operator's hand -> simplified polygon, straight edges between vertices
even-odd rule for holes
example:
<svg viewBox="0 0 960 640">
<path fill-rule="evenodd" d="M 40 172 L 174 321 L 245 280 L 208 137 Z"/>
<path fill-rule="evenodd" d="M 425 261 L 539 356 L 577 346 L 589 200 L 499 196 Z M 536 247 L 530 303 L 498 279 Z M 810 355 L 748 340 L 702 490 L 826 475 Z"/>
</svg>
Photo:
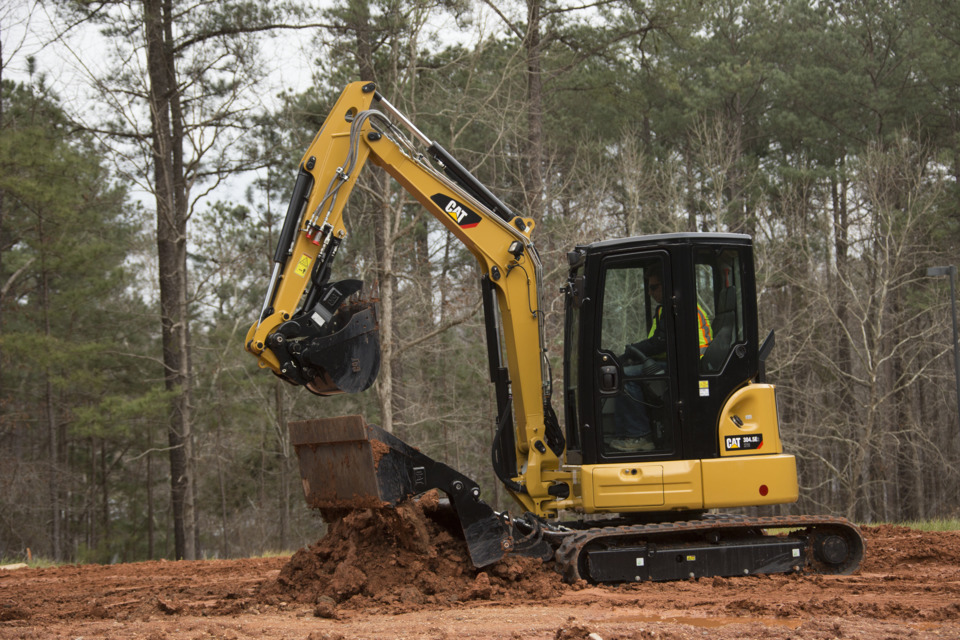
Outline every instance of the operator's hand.
<svg viewBox="0 0 960 640">
<path fill-rule="evenodd" d="M 625 349 L 625 363 L 628 359 L 631 363 L 638 363 L 641 367 L 641 374 L 645 376 L 652 376 L 663 375 L 665 371 L 663 364 L 648 356 L 644 351 L 644 347 L 648 346 L 649 340 L 645 340 L 638 343 L 627 345 Z"/>
<path fill-rule="evenodd" d="M 641 363 L 647 359 L 647 357 L 640 348 L 639 343 L 632 344 L 628 344 L 625 348 L 624 359 L 630 363 Z"/>
</svg>

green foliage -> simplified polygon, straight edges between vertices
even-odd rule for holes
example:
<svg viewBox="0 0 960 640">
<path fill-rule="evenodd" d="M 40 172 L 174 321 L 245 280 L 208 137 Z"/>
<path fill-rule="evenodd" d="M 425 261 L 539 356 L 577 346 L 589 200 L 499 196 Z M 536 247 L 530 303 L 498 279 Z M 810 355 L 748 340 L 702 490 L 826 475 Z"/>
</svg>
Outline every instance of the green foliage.
<svg viewBox="0 0 960 640">
<path fill-rule="evenodd" d="M 75 420 L 73 432 L 79 438 L 108 438 L 112 436 L 122 435 L 129 426 L 151 422 L 157 424 L 162 423 L 163 417 L 168 410 L 170 400 L 173 393 L 158 386 L 145 389 L 140 395 L 104 395 L 99 398 L 97 403 L 77 408 L 74 414 Z"/>
<path fill-rule="evenodd" d="M 134 232 L 132 221 L 136 208 L 129 206 L 125 189 L 115 184 L 91 139 L 73 132 L 56 100 L 42 85 L 27 86 L 4 83 L 5 120 L 0 137 L 0 192 L 3 196 L 3 237 L 8 240 L 2 248 L 3 314 L 2 351 L 3 433 L 6 446 L 25 452 L 27 460 L 46 459 L 47 465 L 32 485 L 22 484 L 2 500 L 36 500 L 47 484 L 83 475 L 71 464 L 82 449 L 92 450 L 94 441 L 108 440 L 121 452 L 139 435 L 117 420 L 141 421 L 146 417 L 141 393 L 151 388 L 144 384 L 136 351 L 153 347 L 140 321 L 145 310 L 128 288 L 132 283 L 124 263 Z M 67 504 L 66 491 L 61 488 L 66 514 L 90 501 L 91 493 L 73 492 L 74 505 Z M 57 557 L 61 551 L 44 546 L 39 538 L 34 544 L 37 552 Z M 38 425 L 31 433 L 22 428 L 27 424 Z M 23 509 L 10 503 L 12 513 Z M 119 409 L 126 402 L 136 406 Z"/>
</svg>

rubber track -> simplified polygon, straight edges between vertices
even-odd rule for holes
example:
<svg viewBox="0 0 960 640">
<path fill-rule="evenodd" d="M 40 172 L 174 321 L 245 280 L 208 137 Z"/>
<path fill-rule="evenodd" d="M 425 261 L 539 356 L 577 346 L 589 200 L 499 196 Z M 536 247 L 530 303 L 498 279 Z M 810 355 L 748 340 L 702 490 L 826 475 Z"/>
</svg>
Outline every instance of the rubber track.
<svg viewBox="0 0 960 640">
<path fill-rule="evenodd" d="M 724 535 L 758 529 L 804 529 L 808 532 L 797 532 L 791 535 L 805 535 L 808 539 L 805 567 L 817 573 L 850 574 L 858 568 L 864 554 L 865 542 L 858 528 L 846 519 L 832 516 L 787 516 L 753 517 L 723 514 L 709 514 L 698 520 L 619 526 L 609 526 L 582 530 L 570 535 L 560 544 L 555 553 L 555 559 L 559 564 L 566 581 L 571 582 L 590 578 L 579 574 L 579 555 L 588 544 L 599 542 L 615 548 L 617 539 L 630 539 L 628 545 L 640 540 L 657 543 L 668 542 L 683 534 L 716 532 L 722 539 Z M 853 546 L 848 562 L 838 566 L 826 565 L 815 558 L 812 546 L 813 535 L 828 533 L 843 535 Z"/>
</svg>

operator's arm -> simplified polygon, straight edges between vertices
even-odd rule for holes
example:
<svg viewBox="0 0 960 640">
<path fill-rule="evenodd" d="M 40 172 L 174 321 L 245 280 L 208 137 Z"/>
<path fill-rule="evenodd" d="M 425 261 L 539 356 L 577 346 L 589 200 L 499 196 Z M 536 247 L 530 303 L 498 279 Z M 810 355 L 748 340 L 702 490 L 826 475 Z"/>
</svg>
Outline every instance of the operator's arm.
<svg viewBox="0 0 960 640">
<path fill-rule="evenodd" d="M 636 349 L 646 356 L 651 357 L 661 356 L 666 353 L 666 348 L 667 342 L 664 332 L 658 328 L 651 337 L 631 345 L 630 346 Z"/>
<path fill-rule="evenodd" d="M 666 352 L 667 342 L 665 332 L 660 321 L 662 310 L 662 306 L 658 306 L 654 316 L 654 325 L 649 334 L 648 338 L 638 342 L 627 345 L 626 353 L 629 359 L 631 351 L 637 351 L 647 357 L 662 357 Z"/>
</svg>

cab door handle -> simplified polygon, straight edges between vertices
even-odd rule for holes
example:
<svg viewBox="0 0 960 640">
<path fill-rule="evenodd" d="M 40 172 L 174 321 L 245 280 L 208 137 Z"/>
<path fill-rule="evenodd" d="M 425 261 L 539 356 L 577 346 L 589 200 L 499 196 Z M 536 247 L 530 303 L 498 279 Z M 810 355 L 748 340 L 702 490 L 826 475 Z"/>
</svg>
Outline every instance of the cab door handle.
<svg viewBox="0 0 960 640">
<path fill-rule="evenodd" d="M 614 365 L 605 365 L 600 367 L 600 381 L 599 383 L 600 391 L 605 392 L 615 392 L 619 386 L 619 368 Z"/>
</svg>

